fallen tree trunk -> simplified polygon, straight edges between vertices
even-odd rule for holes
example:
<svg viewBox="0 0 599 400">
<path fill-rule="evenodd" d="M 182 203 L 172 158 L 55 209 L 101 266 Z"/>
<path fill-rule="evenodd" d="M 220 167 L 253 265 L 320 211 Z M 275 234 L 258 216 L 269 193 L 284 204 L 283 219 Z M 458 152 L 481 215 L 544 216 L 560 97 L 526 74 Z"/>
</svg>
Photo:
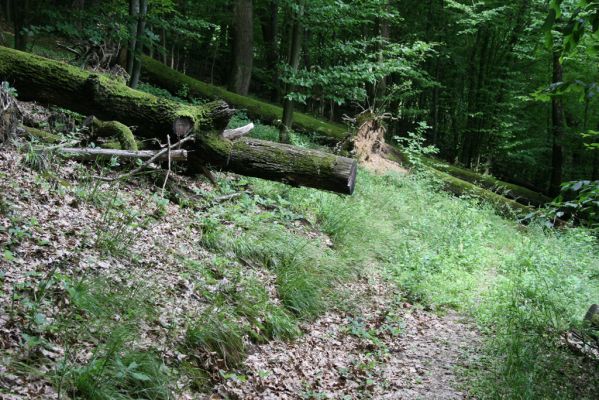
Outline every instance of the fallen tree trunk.
<svg viewBox="0 0 599 400">
<path fill-rule="evenodd" d="M 221 99 L 238 108 L 246 110 L 248 115 L 269 123 L 282 120 L 283 109 L 279 106 L 247 96 L 243 96 L 226 90 L 220 87 L 208 84 L 172 69 L 150 57 L 143 57 L 143 74 L 151 82 L 176 94 L 183 87 L 187 88 L 190 96 L 201 97 L 212 99 Z M 345 138 L 348 133 L 347 128 L 340 124 L 326 122 L 306 114 L 294 112 L 293 117 L 293 128 L 299 131 L 314 133 L 335 142 Z"/>
<path fill-rule="evenodd" d="M 454 166 L 433 158 L 422 157 L 422 161 L 427 165 L 435 169 L 460 179 L 471 183 L 500 194 L 515 201 L 522 204 L 536 207 L 540 207 L 551 202 L 551 198 L 546 196 L 541 193 L 536 192 L 524 187 L 497 179 L 489 175 L 480 174 L 474 171 Z"/>
<path fill-rule="evenodd" d="M 138 159 L 145 160 L 150 159 L 156 155 L 158 151 L 148 150 L 135 151 L 127 150 L 120 150 L 96 148 L 66 148 L 59 148 L 59 152 L 63 154 L 74 158 L 83 160 L 104 159 L 109 159 L 113 157 L 129 159 Z M 187 161 L 188 157 L 188 153 L 187 150 L 172 150 L 170 153 L 170 159 L 173 161 Z M 169 153 L 161 154 L 157 159 L 157 161 L 163 161 L 169 159 Z"/>
<path fill-rule="evenodd" d="M 0 46 L 0 76 L 16 87 L 22 100 L 34 100 L 59 106 L 84 114 L 93 115 L 105 120 L 116 120 L 129 126 L 136 126 L 135 135 L 147 138 L 155 138 L 164 141 L 169 135 L 174 142 L 188 135 L 193 135 L 196 141 L 187 147 L 189 163 L 195 173 L 208 163 L 236 173 L 349 194 L 353 192 L 357 167 L 355 160 L 326 153 L 259 140 L 244 138 L 233 141 L 224 138 L 222 134 L 234 111 L 224 102 L 214 102 L 199 106 L 185 105 L 131 89 L 102 75 L 92 74 L 68 65 Z"/>
</svg>

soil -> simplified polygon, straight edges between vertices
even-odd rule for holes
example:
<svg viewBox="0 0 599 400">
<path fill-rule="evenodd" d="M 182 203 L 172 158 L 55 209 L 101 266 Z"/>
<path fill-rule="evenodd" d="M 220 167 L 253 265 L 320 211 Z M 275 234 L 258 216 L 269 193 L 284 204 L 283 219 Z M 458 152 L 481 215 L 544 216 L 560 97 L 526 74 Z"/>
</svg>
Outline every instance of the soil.
<svg viewBox="0 0 599 400">
<path fill-rule="evenodd" d="M 388 159 L 385 153 L 387 152 L 387 146 L 384 139 L 385 129 L 383 125 L 378 120 L 368 120 L 359 127 L 353 141 L 353 146 L 356 157 L 362 166 L 377 174 L 396 173 L 403 175 L 407 174 L 409 171 L 398 163 Z"/>
</svg>

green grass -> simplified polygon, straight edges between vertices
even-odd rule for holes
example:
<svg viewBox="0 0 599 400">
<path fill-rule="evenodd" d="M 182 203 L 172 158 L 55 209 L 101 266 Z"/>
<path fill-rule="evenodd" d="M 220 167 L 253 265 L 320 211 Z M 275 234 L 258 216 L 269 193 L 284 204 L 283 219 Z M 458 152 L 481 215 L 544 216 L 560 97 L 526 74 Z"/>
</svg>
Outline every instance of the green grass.
<svg viewBox="0 0 599 400">
<path fill-rule="evenodd" d="M 139 335 L 139 325 L 156 317 L 145 287 L 140 286 L 127 288 L 102 279 L 72 281 L 66 278 L 63 285 L 66 289 L 70 305 L 69 312 L 61 315 L 54 328 L 62 337 L 66 346 L 64 358 L 60 361 L 53 372 L 55 387 L 59 393 L 78 398 L 103 400 L 114 399 L 141 399 L 163 400 L 171 398 L 170 373 L 158 355 L 146 350 L 136 349 L 135 342 Z M 80 347 L 82 343 L 93 343 L 91 358 L 82 364 L 80 360 L 80 351 L 89 351 L 89 347 Z"/>
<path fill-rule="evenodd" d="M 376 177 L 361 171 L 355 196 L 345 197 L 303 189 L 288 189 L 269 182 L 255 181 L 255 191 L 264 195 L 276 193 L 298 213 L 305 213 L 333 238 L 335 245 L 332 257 L 361 266 L 373 263 L 403 290 L 408 298 L 437 309 L 451 307 L 473 316 L 485 335 L 484 369 L 474 374 L 470 383 L 472 391 L 481 398 L 543 399 L 548 398 L 596 398 L 599 389 L 580 374 L 585 364 L 561 344 L 560 337 L 566 330 L 579 326 L 588 306 L 597 301 L 599 293 L 599 252 L 595 238 L 586 230 L 574 229 L 559 231 L 544 228 L 541 222 L 525 227 L 497 215 L 489 202 L 473 196 L 457 198 L 441 191 L 439 184 L 428 176 L 392 177 Z M 597 371 L 587 365 L 587 371 Z"/>
<path fill-rule="evenodd" d="M 175 378 L 185 375 L 196 390 L 209 389 L 210 382 L 238 367 L 246 355 L 248 343 L 264 343 L 270 340 L 292 340 L 301 334 L 299 326 L 332 309 L 351 309 L 359 300 L 341 288 L 344 283 L 377 271 L 402 290 L 403 296 L 440 312 L 451 307 L 474 318 L 484 336 L 482 367 L 469 373 L 469 391 L 478 398 L 549 399 L 598 398 L 596 367 L 573 355 L 559 339 L 566 330 L 579 327 L 587 307 L 599 297 L 599 254 L 596 238 L 583 229 L 549 230 L 541 222 L 525 227 L 498 215 L 490 198 L 469 191 L 460 198 L 444 192 L 438 177 L 418 173 L 408 176 L 374 176 L 360 169 L 354 196 L 345 196 L 255 179 L 222 179 L 223 192 L 251 189 L 249 193 L 196 214 L 196 222 L 203 229 L 202 244 L 212 256 L 201 260 L 181 259 L 181 274 L 193 284 L 203 307 L 183 322 L 184 337 L 175 343 L 176 349 L 188 356 L 186 361 L 165 363 L 158 351 L 136 347 L 140 324 L 155 323 L 157 311 L 147 295 L 153 292 L 136 277 L 132 287 L 88 276 L 76 279 L 52 274 L 40 285 L 22 288 L 16 301 L 28 304 L 31 292 L 44 303 L 69 299 L 67 311 L 50 323 L 37 316 L 42 306 L 29 307 L 24 317 L 32 327 L 25 348 L 43 346 L 48 337 L 60 337 L 67 346 L 65 357 L 53 368 L 54 387 L 71 397 L 94 399 L 169 398 Z M 132 263 L 136 257 L 124 257 L 122 243 L 129 243 L 132 227 L 143 226 L 148 218 L 136 214 L 115 191 L 104 192 L 84 178 L 74 190 L 75 196 L 104 212 L 97 236 L 106 238 L 93 243 L 106 257 L 121 257 Z M 277 135 L 271 127 L 259 125 L 254 135 Z M 91 345 L 92 355 L 83 361 L 73 355 Z M 15 249 L 28 238 L 13 228 Z M 37 361 L 30 359 L 22 361 L 33 367 Z M 352 334 L 366 335 L 356 326 Z M 26 231 L 23 220 L 14 223 Z M 241 114 L 233 123 L 245 122 Z"/>
<path fill-rule="evenodd" d="M 233 368 L 239 366 L 245 355 L 245 348 L 244 337 L 246 333 L 243 326 L 237 322 L 238 317 L 233 310 L 227 309 L 219 310 L 210 310 L 200 317 L 197 322 L 188 329 L 186 334 L 185 343 L 186 351 L 194 353 L 199 353 L 205 356 L 215 352 L 219 358 L 223 360 L 224 368 Z"/>
</svg>

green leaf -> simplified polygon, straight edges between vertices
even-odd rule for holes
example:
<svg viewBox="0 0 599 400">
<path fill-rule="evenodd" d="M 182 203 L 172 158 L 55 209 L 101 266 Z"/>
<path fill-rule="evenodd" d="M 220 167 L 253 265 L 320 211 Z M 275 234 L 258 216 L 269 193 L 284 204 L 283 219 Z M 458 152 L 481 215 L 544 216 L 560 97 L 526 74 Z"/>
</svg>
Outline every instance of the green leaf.
<svg viewBox="0 0 599 400">
<path fill-rule="evenodd" d="M 16 259 L 12 252 L 9 250 L 4 250 L 3 255 L 3 257 L 6 261 L 11 262 L 15 260 Z"/>
<path fill-rule="evenodd" d="M 134 379 L 138 381 L 150 381 L 151 379 L 149 376 L 143 373 L 139 372 L 130 372 L 130 376 Z"/>
</svg>

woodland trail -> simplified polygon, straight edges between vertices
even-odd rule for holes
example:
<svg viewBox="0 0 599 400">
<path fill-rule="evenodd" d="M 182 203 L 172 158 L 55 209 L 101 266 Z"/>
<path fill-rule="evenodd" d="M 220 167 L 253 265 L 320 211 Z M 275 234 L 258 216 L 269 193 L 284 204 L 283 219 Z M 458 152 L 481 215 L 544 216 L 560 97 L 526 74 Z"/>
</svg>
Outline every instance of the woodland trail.
<svg viewBox="0 0 599 400">
<path fill-rule="evenodd" d="M 313 323 L 304 325 L 305 336 L 292 343 L 274 342 L 256 347 L 245 363 L 240 375 L 232 375 L 222 384 L 215 388 L 216 394 L 206 398 L 273 399 L 456 399 L 469 398 L 468 394 L 460 389 L 464 382 L 463 371 L 476 366 L 476 352 L 481 342 L 479 334 L 471 322 L 458 313 L 450 311 L 442 315 L 399 300 L 398 294 L 391 291 L 386 283 L 369 281 L 356 285 L 368 298 L 359 309 L 344 313 L 328 313 Z"/>
</svg>

